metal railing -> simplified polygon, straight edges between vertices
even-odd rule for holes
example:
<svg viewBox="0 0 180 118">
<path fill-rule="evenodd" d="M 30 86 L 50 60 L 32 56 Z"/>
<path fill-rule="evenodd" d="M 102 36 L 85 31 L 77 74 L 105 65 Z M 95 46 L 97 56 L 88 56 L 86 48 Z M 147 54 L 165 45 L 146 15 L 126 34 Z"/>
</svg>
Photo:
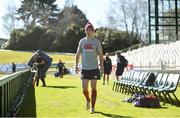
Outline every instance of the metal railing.
<svg viewBox="0 0 180 118">
<path fill-rule="evenodd" d="M 10 112 L 10 109 L 14 102 L 16 98 L 18 93 L 26 82 L 27 82 L 28 78 L 29 78 L 30 72 L 29 70 L 25 70 L 23 71 L 17 72 L 10 75 L 8 75 L 4 77 L 0 78 L 0 117 L 7 116 L 8 116 L 9 110 Z"/>
</svg>

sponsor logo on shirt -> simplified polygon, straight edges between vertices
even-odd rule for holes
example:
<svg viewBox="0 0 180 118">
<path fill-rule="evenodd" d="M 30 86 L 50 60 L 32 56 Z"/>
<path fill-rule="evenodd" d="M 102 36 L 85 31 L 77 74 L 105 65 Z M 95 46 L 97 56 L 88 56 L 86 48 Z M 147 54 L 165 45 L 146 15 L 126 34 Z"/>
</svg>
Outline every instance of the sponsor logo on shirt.
<svg viewBox="0 0 180 118">
<path fill-rule="evenodd" d="M 93 50 L 93 44 L 89 43 L 85 43 L 87 44 L 84 44 L 84 49 L 89 50 Z"/>
</svg>

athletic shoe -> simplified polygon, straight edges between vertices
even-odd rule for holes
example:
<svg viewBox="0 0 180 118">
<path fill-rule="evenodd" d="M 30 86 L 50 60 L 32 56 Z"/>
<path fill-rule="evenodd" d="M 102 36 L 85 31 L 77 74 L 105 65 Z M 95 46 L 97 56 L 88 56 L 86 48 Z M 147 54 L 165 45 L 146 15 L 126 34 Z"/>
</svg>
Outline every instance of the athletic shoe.
<svg viewBox="0 0 180 118">
<path fill-rule="evenodd" d="M 90 111 L 91 115 L 92 114 L 95 112 L 94 108 L 91 108 Z"/>
</svg>

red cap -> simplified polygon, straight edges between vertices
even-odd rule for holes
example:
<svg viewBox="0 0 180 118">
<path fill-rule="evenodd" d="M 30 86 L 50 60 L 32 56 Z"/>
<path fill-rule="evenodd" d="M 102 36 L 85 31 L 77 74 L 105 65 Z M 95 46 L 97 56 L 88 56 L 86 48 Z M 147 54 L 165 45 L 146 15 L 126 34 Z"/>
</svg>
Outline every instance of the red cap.
<svg viewBox="0 0 180 118">
<path fill-rule="evenodd" d="M 88 28 L 92 29 L 94 32 L 94 28 L 93 25 L 89 22 L 87 22 L 85 28 L 85 30 Z"/>
</svg>

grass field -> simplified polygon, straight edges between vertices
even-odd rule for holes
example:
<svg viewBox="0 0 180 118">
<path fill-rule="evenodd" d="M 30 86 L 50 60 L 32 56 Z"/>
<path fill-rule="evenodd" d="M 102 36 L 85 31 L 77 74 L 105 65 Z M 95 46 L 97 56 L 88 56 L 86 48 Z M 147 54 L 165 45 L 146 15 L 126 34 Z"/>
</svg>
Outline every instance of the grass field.
<svg viewBox="0 0 180 118">
<path fill-rule="evenodd" d="M 85 111 L 85 99 L 82 93 L 81 85 L 81 81 L 78 77 L 74 76 L 66 75 L 63 79 L 55 78 L 51 75 L 48 75 L 46 80 L 47 84 L 47 87 L 31 87 L 27 93 L 21 108 L 19 112 L 18 116 L 29 117 L 84 117 L 82 118 L 91 117 L 116 117 L 114 118 L 122 117 L 133 118 L 142 117 L 147 118 L 145 117 L 151 118 L 158 117 L 156 118 L 163 117 L 172 118 L 176 118 L 180 117 L 180 108 L 174 105 L 168 104 L 162 105 L 164 103 L 161 103 L 161 104 L 162 108 L 155 109 L 153 108 L 143 108 L 135 107 L 130 103 L 122 102 L 122 100 L 126 97 L 130 97 L 130 96 L 112 91 L 112 78 L 109 85 L 102 85 L 102 80 L 98 81 L 97 90 L 98 88 L 98 94 L 96 106 L 96 111 L 94 114 L 90 114 L 89 111 Z M 176 94 L 180 100 L 180 88 L 178 87 Z"/>
<path fill-rule="evenodd" d="M 0 73 L 0 77 L 2 77 L 8 74 L 3 73 Z"/>
<path fill-rule="evenodd" d="M 85 118 L 90 117 L 112 117 L 119 118 L 117 117 L 138 118 L 136 117 L 152 118 L 157 117 L 155 118 L 163 117 L 172 118 L 176 118 L 180 117 L 180 108 L 174 105 L 168 104 L 167 103 L 164 107 L 161 102 L 162 108 L 157 109 L 149 108 L 142 108 L 134 107 L 131 103 L 121 102 L 126 97 L 131 97 L 126 95 L 112 91 L 112 84 L 114 76 L 111 77 L 110 85 L 102 85 L 102 80 L 98 81 L 97 90 L 98 88 L 98 94 L 95 112 L 94 114 L 90 114 L 89 112 L 85 110 L 85 99 L 82 93 L 81 82 L 78 76 L 72 75 L 65 75 L 63 79 L 53 77 L 53 74 L 48 74 L 46 78 L 47 87 L 30 87 L 27 92 L 22 105 L 19 111 L 18 117 L 81 117 Z M 0 50 L 0 64 L 13 62 L 18 63 L 27 63 L 34 52 L 9 51 L 4 51 Z M 53 62 L 57 62 L 60 58 L 65 62 L 74 61 L 74 56 L 70 55 L 55 53 L 47 53 L 53 58 Z M 180 87 L 175 93 L 180 100 Z M 4 74 L 0 73 L 0 76 L 4 76 Z M 41 81 L 40 84 L 41 86 Z"/>
<path fill-rule="evenodd" d="M 34 52 L 29 52 L 17 51 L 1 50 L 0 51 L 0 64 L 9 64 L 13 62 L 18 63 L 27 63 L 31 57 Z M 64 62 L 66 62 L 73 61 L 75 58 L 73 54 L 59 53 L 47 53 L 52 59 L 53 57 L 53 63 L 59 62 L 57 61 L 60 59 Z"/>
<path fill-rule="evenodd" d="M 27 64 L 29 61 L 34 52 L 21 51 L 5 50 L 0 50 L 0 64 L 12 64 L 10 63 L 15 62 L 15 64 Z M 66 67 L 68 67 L 68 68 L 73 66 L 75 64 L 74 60 L 75 60 L 74 54 L 64 53 L 60 53 L 54 52 L 56 53 L 51 52 L 47 52 L 48 55 L 52 58 L 53 58 L 53 62 L 51 63 L 57 63 L 59 60 L 60 59 L 64 62 Z M 7 75 L 6 73 L 1 73 L 0 71 L 0 77 Z M 56 71 L 55 68 L 54 70 Z"/>
</svg>

